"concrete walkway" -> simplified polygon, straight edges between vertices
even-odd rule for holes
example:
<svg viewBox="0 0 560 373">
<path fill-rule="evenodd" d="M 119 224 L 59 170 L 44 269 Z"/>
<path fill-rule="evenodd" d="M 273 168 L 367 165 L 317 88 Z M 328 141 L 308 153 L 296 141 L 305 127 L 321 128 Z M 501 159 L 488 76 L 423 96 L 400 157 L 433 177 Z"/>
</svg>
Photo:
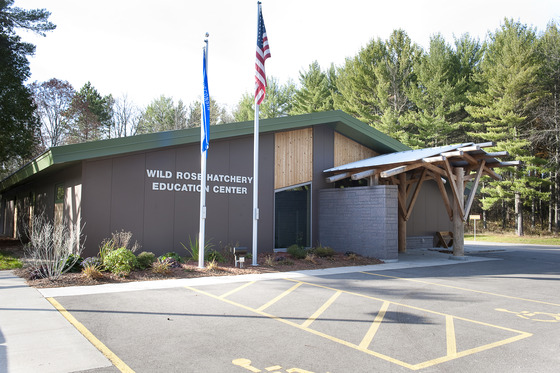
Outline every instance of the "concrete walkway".
<svg viewBox="0 0 560 373">
<path fill-rule="evenodd" d="M 10 271 L 0 271 L 0 372 L 15 373 L 25 372 L 58 373 L 86 371 L 97 372 L 116 372 L 110 361 L 67 321 L 51 304 L 46 298 L 53 297 L 155 289 L 212 284 L 310 276 L 321 276 L 362 271 L 377 271 L 421 267 L 462 264 L 496 259 L 468 256 L 480 251 L 488 251 L 490 247 L 478 246 L 472 248 L 466 247 L 466 260 L 450 260 L 450 255 L 431 250 L 411 250 L 406 254 L 400 254 L 398 262 L 369 266 L 345 267 L 295 272 L 287 272 L 250 275 L 152 281 L 89 286 L 42 289 L 35 289 L 27 286 L 24 280 L 16 276 Z"/>
</svg>

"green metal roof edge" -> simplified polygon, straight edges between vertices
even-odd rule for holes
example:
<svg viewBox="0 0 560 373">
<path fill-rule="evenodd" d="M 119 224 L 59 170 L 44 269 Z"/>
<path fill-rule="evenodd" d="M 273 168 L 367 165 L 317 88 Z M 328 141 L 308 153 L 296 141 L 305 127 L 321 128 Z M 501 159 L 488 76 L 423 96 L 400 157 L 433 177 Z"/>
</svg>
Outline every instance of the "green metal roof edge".
<svg viewBox="0 0 560 373">
<path fill-rule="evenodd" d="M 11 186 L 16 184 L 41 171 L 53 165 L 53 157 L 51 151 L 49 150 L 40 155 L 17 171 L 12 174 L 0 182 L 0 192 L 4 191 Z"/>
<path fill-rule="evenodd" d="M 54 147 L 31 162 L 7 178 L 0 182 L 0 192 L 43 170 L 52 165 L 135 152 L 200 142 L 200 127 L 192 128 L 95 141 Z M 259 124 L 259 132 L 264 133 L 303 128 L 321 124 L 329 125 L 338 132 L 366 146 L 380 150 L 386 153 L 398 151 L 409 150 L 410 148 L 377 130 L 341 111 L 331 111 L 268 119 L 260 119 Z M 249 135 L 253 133 L 254 121 L 241 122 L 211 126 L 211 141 L 222 139 Z"/>
</svg>

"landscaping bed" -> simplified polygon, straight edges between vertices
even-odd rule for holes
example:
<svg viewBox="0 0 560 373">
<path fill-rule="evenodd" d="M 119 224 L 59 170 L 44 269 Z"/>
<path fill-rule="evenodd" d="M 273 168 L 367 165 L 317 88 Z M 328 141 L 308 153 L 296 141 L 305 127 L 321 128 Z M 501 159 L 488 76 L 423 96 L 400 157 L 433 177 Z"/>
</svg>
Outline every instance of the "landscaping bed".
<svg viewBox="0 0 560 373">
<path fill-rule="evenodd" d="M 220 263 L 208 263 L 206 268 L 198 268 L 198 262 L 192 261 L 186 261 L 177 268 L 169 268 L 168 274 L 158 274 L 149 269 L 132 271 L 126 276 L 121 276 L 105 271 L 101 272 L 101 277 L 96 279 L 85 276 L 80 272 L 63 274 L 58 280 L 51 280 L 44 278 L 30 280 L 30 268 L 13 269 L 15 273 L 26 280 L 28 285 L 39 288 L 77 286 L 84 286 L 141 281 L 205 277 L 210 276 L 232 276 L 237 275 L 295 271 L 319 269 L 349 266 L 357 266 L 379 264 L 384 262 L 374 258 L 368 258 L 353 254 L 336 253 L 329 257 L 309 256 L 299 260 L 287 253 L 260 253 L 257 260 L 258 266 L 251 266 L 252 261 L 248 258 L 243 269 L 234 266 L 233 259 Z M 0 239 L 0 253 L 8 253 L 13 256 L 23 258 L 23 250 L 18 240 Z"/>
</svg>

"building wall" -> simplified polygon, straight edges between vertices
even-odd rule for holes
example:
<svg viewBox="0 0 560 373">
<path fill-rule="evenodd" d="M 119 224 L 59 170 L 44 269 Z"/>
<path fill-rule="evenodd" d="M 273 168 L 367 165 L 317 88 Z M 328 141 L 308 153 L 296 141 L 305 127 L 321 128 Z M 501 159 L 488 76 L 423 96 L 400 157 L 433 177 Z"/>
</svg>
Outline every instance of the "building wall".
<svg viewBox="0 0 560 373">
<path fill-rule="evenodd" d="M 52 222 L 54 218 L 56 186 L 61 185 L 65 191 L 61 220 L 72 226 L 79 224 L 81 216 L 81 165 L 75 164 L 60 170 L 49 172 L 34 178 L 27 183 L 23 185 L 5 192 L 2 196 L 2 216 L 3 223 L 0 228 L 2 234 L 13 237 L 25 231 L 31 218 L 35 215 L 42 215 Z M 17 224 L 17 230 L 14 229 L 14 224 Z"/>
<path fill-rule="evenodd" d="M 424 242 L 420 243 L 412 237 L 427 237 L 435 238 L 435 232 L 440 231 L 453 231 L 453 225 L 451 220 L 450 220 L 438 187 L 436 181 L 430 180 L 423 183 L 422 188 L 417 199 L 411 215 L 407 223 L 407 247 L 413 248 L 416 247 L 433 247 L 433 242 L 429 242 L 424 238 Z M 448 190 L 448 197 L 451 203 L 453 202 L 451 192 Z M 408 241 L 410 237 L 410 244 Z"/>
<path fill-rule="evenodd" d="M 319 238 L 322 245 L 329 246 L 340 252 L 351 251 L 364 256 L 373 257 L 386 260 L 398 258 L 397 236 L 398 232 L 397 226 L 398 222 L 397 209 L 397 186 L 372 186 L 320 190 L 319 223 Z"/>
<path fill-rule="evenodd" d="M 200 147 L 198 143 L 183 146 L 102 159 L 85 161 L 83 168 L 83 187 L 82 212 L 86 225 L 85 230 L 88 237 L 86 245 L 88 255 L 95 255 L 101 242 L 116 231 L 130 231 L 141 246 L 143 251 L 151 251 L 158 255 L 171 251 L 187 254 L 180 243 L 188 245 L 189 239 L 195 240 L 199 231 L 200 187 L 199 175 L 200 169 Z M 207 175 L 214 179 L 207 180 L 207 202 L 206 238 L 217 249 L 229 244 L 234 244 L 251 247 L 252 238 L 253 137 L 242 137 L 233 139 L 213 141 L 210 145 L 207 162 Z M 259 202 L 260 214 L 258 243 L 260 251 L 272 251 L 273 240 L 274 168 L 274 134 L 267 134 L 260 137 L 259 178 Z"/>
</svg>

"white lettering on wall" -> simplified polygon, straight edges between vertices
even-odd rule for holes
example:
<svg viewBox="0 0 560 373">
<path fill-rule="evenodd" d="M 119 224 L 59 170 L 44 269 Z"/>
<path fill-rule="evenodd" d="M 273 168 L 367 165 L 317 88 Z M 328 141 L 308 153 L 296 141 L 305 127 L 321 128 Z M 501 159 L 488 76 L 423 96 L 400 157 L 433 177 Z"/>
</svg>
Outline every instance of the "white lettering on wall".
<svg viewBox="0 0 560 373">
<path fill-rule="evenodd" d="M 183 192 L 196 192 L 200 193 L 201 189 L 200 183 L 188 183 L 191 182 L 200 182 L 202 178 L 201 173 L 186 171 L 175 171 L 175 181 L 169 180 L 173 178 L 173 172 L 168 170 L 154 169 L 146 169 L 146 176 L 150 179 L 165 179 L 165 182 L 157 181 L 151 182 L 151 190 L 156 191 Z M 244 195 L 248 194 L 248 187 L 236 185 L 222 185 L 224 184 L 251 184 L 253 180 L 253 176 L 248 176 L 224 174 L 207 174 L 207 182 L 214 183 L 220 183 L 221 185 L 206 186 L 206 193 L 212 192 L 218 194 L 237 194 Z"/>
</svg>

